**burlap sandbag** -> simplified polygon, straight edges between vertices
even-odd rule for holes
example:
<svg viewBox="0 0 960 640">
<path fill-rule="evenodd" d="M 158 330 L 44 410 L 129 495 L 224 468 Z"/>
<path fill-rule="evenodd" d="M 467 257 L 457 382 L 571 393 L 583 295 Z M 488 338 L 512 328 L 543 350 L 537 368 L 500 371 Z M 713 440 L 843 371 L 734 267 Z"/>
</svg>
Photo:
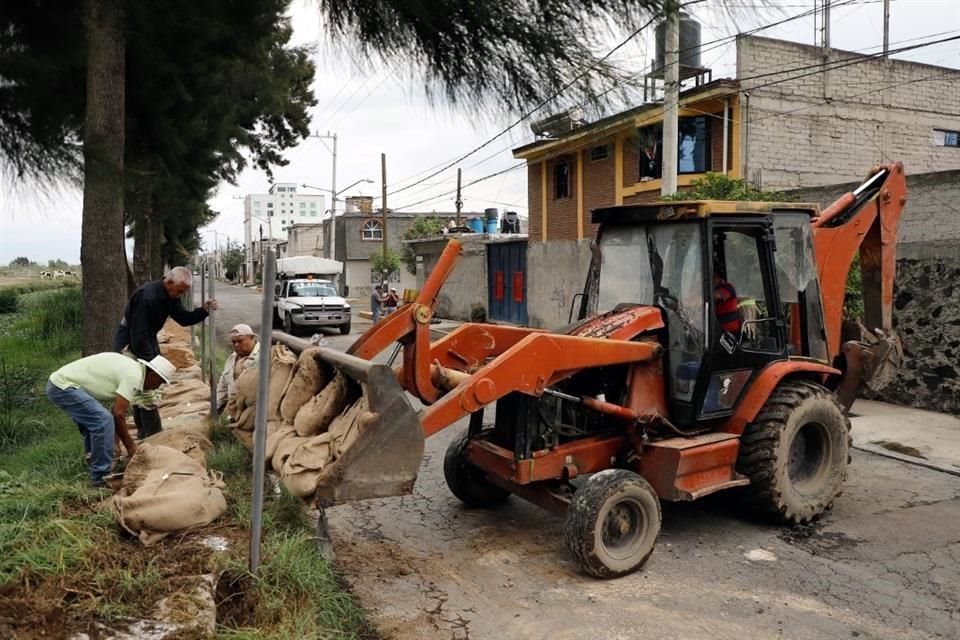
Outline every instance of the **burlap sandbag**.
<svg viewBox="0 0 960 640">
<path fill-rule="evenodd" d="M 189 429 L 166 429 L 146 438 L 141 445 L 148 444 L 173 448 L 189 456 L 205 468 L 207 464 L 206 455 L 213 447 L 211 441 L 204 435 L 195 433 Z"/>
<path fill-rule="evenodd" d="M 294 434 L 290 434 L 278 441 L 272 456 L 271 465 L 276 473 L 281 474 L 283 466 L 287 459 L 298 448 L 309 440 L 309 438 L 299 437 Z"/>
<path fill-rule="evenodd" d="M 303 351 L 300 355 L 291 377 L 290 383 L 283 397 L 280 408 L 283 419 L 292 425 L 298 412 L 315 394 L 321 391 L 327 383 L 326 376 L 314 357 L 319 348 L 310 348 Z"/>
<path fill-rule="evenodd" d="M 158 406 L 162 408 L 189 403 L 199 403 L 205 401 L 209 403 L 210 395 L 210 388 L 204 381 L 196 379 L 190 379 L 186 380 L 182 380 L 166 385 L 161 389 L 162 395 Z"/>
<path fill-rule="evenodd" d="M 291 378 L 296 360 L 296 356 L 283 345 L 277 344 L 271 349 L 270 366 L 270 375 L 268 391 L 268 409 L 267 416 L 268 420 L 283 420 L 280 411 L 280 406 Z"/>
<path fill-rule="evenodd" d="M 375 419 L 376 415 L 369 412 L 366 395 L 364 395 L 334 420 L 330 427 L 330 432 L 332 440 L 332 459 L 338 458 L 345 450 L 349 448 L 366 426 Z"/>
<path fill-rule="evenodd" d="M 202 379 L 202 370 L 199 364 L 194 364 L 187 367 L 180 368 L 172 375 L 171 380 L 175 382 L 189 379 L 200 380 Z"/>
<path fill-rule="evenodd" d="M 160 344 L 160 353 L 177 369 L 184 369 L 198 363 L 192 349 L 188 346 L 184 345 L 177 345 L 170 342 L 165 344 Z"/>
<path fill-rule="evenodd" d="M 150 472 L 141 485 L 132 495 L 115 495 L 113 501 L 113 509 L 118 521 L 125 530 L 137 536 L 145 546 L 153 545 L 170 534 L 209 524 L 225 512 L 226 502 L 221 489 L 225 486 L 219 478 L 213 477 L 204 470 L 197 472 L 183 472 L 161 469 Z"/>
<path fill-rule="evenodd" d="M 244 410 L 236 420 L 231 423 L 231 428 L 252 432 L 255 427 L 255 422 L 256 406 L 249 406 Z"/>
<path fill-rule="evenodd" d="M 249 406 L 255 405 L 257 396 L 258 374 L 258 369 L 254 366 L 243 371 L 237 379 L 236 384 L 236 395 L 228 401 L 228 411 L 231 411 L 231 416 L 236 417 L 245 409 Z M 232 403 L 233 409 L 230 408 Z"/>
<path fill-rule="evenodd" d="M 152 471 L 161 470 L 191 473 L 201 472 L 205 471 L 205 465 L 179 450 L 171 447 L 144 441 L 137 449 L 137 451 L 127 464 L 123 476 L 121 493 L 129 495 L 136 491 Z"/>
<path fill-rule="evenodd" d="M 296 436 L 293 426 L 283 422 L 275 422 L 268 422 L 267 435 L 265 449 L 265 462 L 268 467 L 271 465 L 272 459 L 279 443 L 287 437 Z"/>
<path fill-rule="evenodd" d="M 289 456 L 284 464 L 281 475 L 284 485 L 292 495 L 303 498 L 311 496 L 315 493 L 317 480 L 323 468 L 329 462 L 331 450 L 331 434 L 328 432 L 312 437 L 300 446 Z"/>
<path fill-rule="evenodd" d="M 182 414 L 163 421 L 163 429 L 185 431 L 209 438 L 212 437 L 213 429 L 213 425 L 207 412 L 196 412 L 194 413 Z"/>
<path fill-rule="evenodd" d="M 332 422 L 346 407 L 347 383 L 346 376 L 339 370 L 321 392 L 312 398 L 299 410 L 293 423 L 298 435 L 305 437 L 314 436 L 327 430 Z"/>
</svg>

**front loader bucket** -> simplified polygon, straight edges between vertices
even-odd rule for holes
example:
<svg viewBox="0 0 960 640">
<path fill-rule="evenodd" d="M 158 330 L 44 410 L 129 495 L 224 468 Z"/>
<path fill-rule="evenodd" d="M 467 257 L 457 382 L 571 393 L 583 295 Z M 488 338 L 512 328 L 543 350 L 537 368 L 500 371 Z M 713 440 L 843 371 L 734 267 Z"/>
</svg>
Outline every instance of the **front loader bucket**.
<svg viewBox="0 0 960 640">
<path fill-rule="evenodd" d="M 326 348 L 319 348 L 316 357 L 322 367 L 330 367 L 343 373 L 353 386 L 352 395 L 366 401 L 366 412 L 361 420 L 362 429 L 352 444 L 322 470 L 317 483 L 315 496 L 319 501 L 336 502 L 404 495 L 412 492 L 424 451 L 424 436 L 417 412 L 412 407 L 394 372 L 390 367 Z"/>
</svg>

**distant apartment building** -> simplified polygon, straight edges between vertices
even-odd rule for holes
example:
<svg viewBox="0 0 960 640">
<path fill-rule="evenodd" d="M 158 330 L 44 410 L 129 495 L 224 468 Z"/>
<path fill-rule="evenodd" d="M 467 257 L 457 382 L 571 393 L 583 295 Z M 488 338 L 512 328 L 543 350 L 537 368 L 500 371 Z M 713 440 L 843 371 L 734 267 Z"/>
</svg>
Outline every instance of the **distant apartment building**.
<svg viewBox="0 0 960 640">
<path fill-rule="evenodd" d="M 288 241 L 290 229 L 298 225 L 320 224 L 325 211 L 325 199 L 323 195 L 307 194 L 298 193 L 296 183 L 277 183 L 272 185 L 267 194 L 248 194 L 244 200 L 244 245 L 247 257 L 247 274 L 258 273 L 260 253 L 257 249 L 262 238 L 264 241 L 272 239 L 278 242 Z"/>
</svg>

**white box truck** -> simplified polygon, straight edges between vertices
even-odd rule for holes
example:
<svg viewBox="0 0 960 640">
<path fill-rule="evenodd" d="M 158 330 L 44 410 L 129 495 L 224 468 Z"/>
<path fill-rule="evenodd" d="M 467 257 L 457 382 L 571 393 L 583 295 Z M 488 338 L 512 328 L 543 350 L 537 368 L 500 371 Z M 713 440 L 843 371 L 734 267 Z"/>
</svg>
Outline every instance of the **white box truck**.
<svg viewBox="0 0 960 640">
<path fill-rule="evenodd" d="M 351 332 L 351 306 L 340 295 L 334 283 L 337 276 L 343 272 L 343 263 L 336 261 L 312 256 L 299 256 L 277 260 L 277 278 L 274 307 L 274 326 L 292 335 L 315 332 L 318 327 L 337 327 L 344 336 Z"/>
</svg>

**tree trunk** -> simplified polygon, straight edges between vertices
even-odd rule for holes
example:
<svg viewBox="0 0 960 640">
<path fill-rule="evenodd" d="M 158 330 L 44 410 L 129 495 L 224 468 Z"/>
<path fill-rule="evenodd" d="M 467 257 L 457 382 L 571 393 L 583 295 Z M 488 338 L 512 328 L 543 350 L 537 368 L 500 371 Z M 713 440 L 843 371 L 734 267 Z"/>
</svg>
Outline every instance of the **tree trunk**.
<svg viewBox="0 0 960 640">
<path fill-rule="evenodd" d="M 124 249 L 123 182 L 125 96 L 125 43 L 123 29 L 123 0 L 84 0 L 84 25 L 87 41 L 86 108 L 84 130 L 84 187 L 81 256 L 83 275 L 83 354 L 87 355 L 111 349 L 114 334 L 126 303 L 126 258 Z"/>
<path fill-rule="evenodd" d="M 165 241 L 164 225 L 159 219 L 156 211 L 153 211 L 150 221 L 150 229 L 149 233 L 150 245 L 150 279 L 155 280 L 160 279 L 164 274 L 165 266 L 163 245 Z"/>
</svg>

